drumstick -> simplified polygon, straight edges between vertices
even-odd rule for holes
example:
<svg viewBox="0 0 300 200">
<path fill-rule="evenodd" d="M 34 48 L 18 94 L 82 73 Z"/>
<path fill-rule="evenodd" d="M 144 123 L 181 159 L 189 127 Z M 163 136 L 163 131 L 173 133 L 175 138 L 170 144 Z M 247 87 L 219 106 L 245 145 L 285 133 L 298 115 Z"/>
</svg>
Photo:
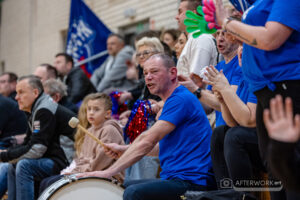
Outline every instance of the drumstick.
<svg viewBox="0 0 300 200">
<path fill-rule="evenodd" d="M 76 128 L 76 127 L 80 129 L 85 133 L 91 137 L 93 139 L 104 148 L 107 148 L 101 140 L 100 140 L 92 134 L 89 132 L 83 127 L 79 124 L 79 120 L 75 117 L 72 117 L 69 121 L 69 123 L 68 123 L 70 127 L 75 128 Z"/>
</svg>

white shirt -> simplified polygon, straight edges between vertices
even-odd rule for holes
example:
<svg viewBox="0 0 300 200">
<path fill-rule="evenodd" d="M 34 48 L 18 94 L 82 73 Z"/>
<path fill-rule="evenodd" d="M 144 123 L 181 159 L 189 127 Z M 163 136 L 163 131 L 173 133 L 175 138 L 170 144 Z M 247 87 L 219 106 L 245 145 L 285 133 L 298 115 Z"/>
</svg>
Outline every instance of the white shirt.
<svg viewBox="0 0 300 200">
<path fill-rule="evenodd" d="M 217 58 L 218 54 L 216 44 L 215 44 L 213 36 L 209 34 L 203 34 L 201 35 L 197 38 L 196 39 L 192 37 L 192 33 L 191 32 L 188 36 L 188 40 L 181 54 L 177 63 L 178 76 L 179 75 L 189 76 L 192 72 L 193 73 L 199 76 L 202 69 L 207 66 L 212 65 L 216 66 L 217 62 Z"/>
</svg>

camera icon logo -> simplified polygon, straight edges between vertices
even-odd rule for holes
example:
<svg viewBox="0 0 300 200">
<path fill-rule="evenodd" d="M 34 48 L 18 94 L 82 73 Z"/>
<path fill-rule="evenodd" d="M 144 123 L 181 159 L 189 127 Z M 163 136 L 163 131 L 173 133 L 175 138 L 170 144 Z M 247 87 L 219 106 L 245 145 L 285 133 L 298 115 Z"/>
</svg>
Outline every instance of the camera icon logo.
<svg viewBox="0 0 300 200">
<path fill-rule="evenodd" d="M 232 189 L 233 188 L 233 184 L 232 180 L 228 178 L 223 178 L 225 179 L 220 180 L 220 188 L 227 189 Z"/>
</svg>

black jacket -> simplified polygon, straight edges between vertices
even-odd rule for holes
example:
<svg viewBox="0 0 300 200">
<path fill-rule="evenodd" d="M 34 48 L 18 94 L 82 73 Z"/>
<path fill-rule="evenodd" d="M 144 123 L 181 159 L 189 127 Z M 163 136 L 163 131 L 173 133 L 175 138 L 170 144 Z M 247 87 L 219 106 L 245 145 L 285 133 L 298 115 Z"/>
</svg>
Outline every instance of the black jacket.
<svg viewBox="0 0 300 200">
<path fill-rule="evenodd" d="M 68 91 L 68 96 L 72 102 L 76 104 L 77 103 L 83 99 L 86 95 L 96 92 L 96 90 L 93 85 L 90 81 L 89 79 L 84 73 L 80 67 L 73 67 L 69 74 L 67 75 L 66 82 L 65 82 L 68 88 L 67 93 Z"/>
<path fill-rule="evenodd" d="M 0 139 L 7 137 L 26 133 L 27 128 L 27 124 L 26 117 L 24 112 L 19 110 L 18 105 L 16 102 L 9 98 L 4 96 L 0 95 Z"/>
<path fill-rule="evenodd" d="M 63 150 L 60 143 L 60 135 L 66 135 L 73 139 L 73 129 L 67 125 L 70 118 L 74 116 L 74 113 L 63 107 L 54 102 L 48 95 L 41 94 L 37 99 L 33 105 L 31 113 L 28 113 L 28 120 L 29 128 L 23 144 L 10 148 L 5 152 L 0 153 L 0 157 L 1 161 L 6 162 L 10 161 L 14 163 L 22 159 L 28 158 L 31 159 L 48 158 L 52 159 L 55 163 L 54 172 L 58 173 L 62 169 L 66 167 L 69 163 Z"/>
</svg>

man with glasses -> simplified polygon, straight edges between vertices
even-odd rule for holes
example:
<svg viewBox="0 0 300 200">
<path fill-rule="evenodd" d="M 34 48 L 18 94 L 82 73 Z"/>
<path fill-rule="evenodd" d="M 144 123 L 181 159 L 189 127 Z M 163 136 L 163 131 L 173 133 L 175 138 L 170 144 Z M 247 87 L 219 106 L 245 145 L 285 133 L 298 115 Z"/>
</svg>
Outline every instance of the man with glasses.
<svg viewBox="0 0 300 200">
<path fill-rule="evenodd" d="M 125 46 L 123 38 L 117 34 L 111 34 L 107 40 L 107 48 L 109 56 L 106 60 L 93 74 L 91 78 L 91 81 L 95 87 L 98 92 L 102 92 L 109 89 L 128 90 L 134 87 L 134 82 L 127 79 L 126 76 L 127 65 L 126 63 L 130 61 L 134 51 L 130 46 Z"/>
</svg>

